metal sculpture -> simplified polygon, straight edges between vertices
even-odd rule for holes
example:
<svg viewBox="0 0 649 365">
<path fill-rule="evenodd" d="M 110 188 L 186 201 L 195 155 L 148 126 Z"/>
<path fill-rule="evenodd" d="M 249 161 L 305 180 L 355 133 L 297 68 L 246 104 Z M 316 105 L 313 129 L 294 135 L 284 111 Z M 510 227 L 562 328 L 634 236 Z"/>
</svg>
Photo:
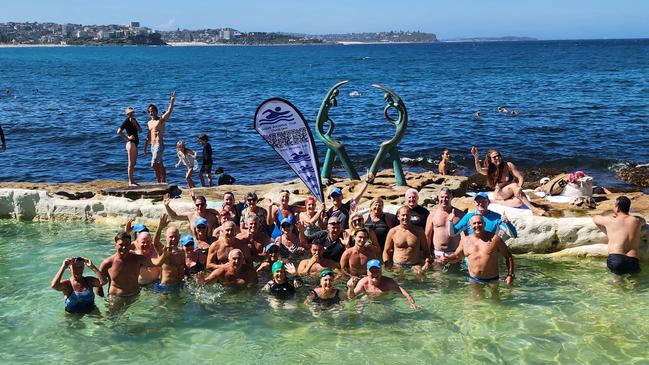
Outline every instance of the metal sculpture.
<svg viewBox="0 0 649 365">
<path fill-rule="evenodd" d="M 330 179 L 332 170 L 336 157 L 339 158 L 344 168 L 347 172 L 352 180 L 360 180 L 359 176 L 352 164 L 346 152 L 344 145 L 331 136 L 335 128 L 334 122 L 329 116 L 329 108 L 337 106 L 337 102 L 336 98 L 339 93 L 338 88 L 350 81 L 346 80 L 337 83 L 332 87 L 326 95 L 322 103 L 316 119 L 316 133 L 323 143 L 327 146 L 327 150 L 321 173 L 321 179 Z M 324 131 L 324 123 L 328 124 L 328 130 Z"/>
</svg>

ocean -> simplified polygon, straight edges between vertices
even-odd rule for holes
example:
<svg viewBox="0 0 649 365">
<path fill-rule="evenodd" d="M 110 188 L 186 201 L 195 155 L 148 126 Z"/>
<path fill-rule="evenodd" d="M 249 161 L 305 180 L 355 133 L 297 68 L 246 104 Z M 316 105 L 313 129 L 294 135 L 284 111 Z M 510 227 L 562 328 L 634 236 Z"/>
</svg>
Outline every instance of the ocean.
<svg viewBox="0 0 649 365">
<path fill-rule="evenodd" d="M 293 173 L 253 129 L 253 116 L 257 106 L 269 97 L 286 98 L 304 113 L 314 131 L 316 114 L 326 92 L 337 81 L 350 80 L 338 98 L 338 106 L 329 113 L 337 126 L 333 136 L 344 143 L 357 170 L 362 174 L 369 167 L 381 142 L 392 137 L 395 128 L 383 118 L 383 94 L 369 85 L 379 83 L 392 89 L 405 101 L 410 117 L 407 132 L 400 145 L 401 157 L 437 159 L 443 148 L 449 148 L 462 173 L 472 173 L 470 147 L 476 145 L 483 156 L 488 148 L 498 148 L 506 159 L 525 169 L 545 167 L 585 171 L 595 177 L 595 184 L 620 187 L 626 186 L 615 178 L 617 169 L 629 163 L 649 163 L 647 115 L 649 110 L 649 40 L 595 40 L 591 41 L 565 41 L 308 46 L 211 47 L 104 47 L 0 48 L 0 122 L 7 136 L 8 150 L 0 155 L 0 181 L 75 182 L 103 179 L 126 180 L 126 154 L 123 141 L 115 137 L 126 106 L 135 107 L 140 124 L 146 129 L 148 103 L 154 103 L 166 111 L 172 89 L 177 92 L 176 106 L 167 126 L 165 159 L 170 182 L 184 184 L 184 168 L 176 168 L 175 141 L 185 140 L 190 148 L 201 151 L 196 136 L 205 132 L 210 138 L 214 151 L 215 166 L 223 166 L 241 185 L 293 179 Z M 148 157 L 140 156 L 135 174 L 138 182 L 154 181 Z M 496 112 L 500 106 L 519 112 L 516 116 Z M 317 140 L 321 162 L 324 158 L 325 146 Z M 483 118 L 475 120 L 472 113 L 480 110 Z M 349 95 L 354 90 L 361 94 L 355 98 Z M 140 152 L 146 137 L 141 135 Z"/>
</svg>

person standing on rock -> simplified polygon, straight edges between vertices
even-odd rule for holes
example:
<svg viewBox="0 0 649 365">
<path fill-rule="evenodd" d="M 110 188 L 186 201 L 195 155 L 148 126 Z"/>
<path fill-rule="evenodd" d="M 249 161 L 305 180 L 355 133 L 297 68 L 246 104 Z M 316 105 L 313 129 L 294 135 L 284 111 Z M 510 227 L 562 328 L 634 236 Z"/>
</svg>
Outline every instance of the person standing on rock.
<svg viewBox="0 0 649 365">
<path fill-rule="evenodd" d="M 638 253 L 642 228 L 646 223 L 645 218 L 630 215 L 629 213 L 631 202 L 629 198 L 625 196 L 620 196 L 616 198 L 612 216 L 607 216 L 597 215 L 592 218 L 594 223 L 605 232 L 608 238 L 608 249 L 607 266 L 610 271 L 617 275 L 636 274 L 640 272 Z"/>
<path fill-rule="evenodd" d="M 453 253 L 457 249 L 460 240 L 460 236 L 450 236 L 447 225 L 452 225 L 457 223 L 463 217 L 464 213 L 450 204 L 453 197 L 450 189 L 443 187 L 438 194 L 438 205 L 429 216 L 427 219 L 425 232 L 427 243 L 436 262 L 440 262 L 443 257 Z M 448 218 L 450 214 L 454 214 L 452 219 L 449 223 Z"/>
<path fill-rule="evenodd" d="M 135 117 L 135 110 L 131 107 L 127 107 L 125 111 L 126 118 L 117 130 L 117 134 L 120 138 L 124 138 L 126 141 L 126 148 L 128 159 L 128 166 L 127 173 L 129 186 L 137 186 L 138 184 L 134 181 L 133 174 L 137 159 L 138 150 L 137 148 L 139 143 L 138 132 L 141 133 L 142 129 Z M 126 135 L 124 135 L 123 131 L 126 131 Z"/>
<path fill-rule="evenodd" d="M 158 109 L 154 104 L 150 104 L 147 109 L 148 112 L 151 118 L 147 124 L 148 128 L 147 138 L 147 142 L 144 147 L 144 155 L 146 155 L 148 145 L 150 145 L 152 155 L 151 166 L 154 171 L 157 183 L 166 183 L 166 172 L 163 161 L 164 143 L 164 134 L 167 121 L 173 110 L 176 97 L 174 90 L 171 95 L 170 104 L 168 109 L 162 116 L 158 117 Z"/>
</svg>

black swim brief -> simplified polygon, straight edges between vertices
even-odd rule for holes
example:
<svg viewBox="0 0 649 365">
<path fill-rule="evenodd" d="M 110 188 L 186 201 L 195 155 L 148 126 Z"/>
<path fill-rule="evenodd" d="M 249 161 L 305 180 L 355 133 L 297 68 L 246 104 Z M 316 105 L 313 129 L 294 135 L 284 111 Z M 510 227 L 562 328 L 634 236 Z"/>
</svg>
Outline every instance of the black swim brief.
<svg viewBox="0 0 649 365">
<path fill-rule="evenodd" d="M 609 254 L 607 258 L 607 266 L 610 271 L 617 275 L 631 274 L 640 273 L 640 267 L 638 258 L 632 257 L 627 256 L 623 254 Z"/>
</svg>

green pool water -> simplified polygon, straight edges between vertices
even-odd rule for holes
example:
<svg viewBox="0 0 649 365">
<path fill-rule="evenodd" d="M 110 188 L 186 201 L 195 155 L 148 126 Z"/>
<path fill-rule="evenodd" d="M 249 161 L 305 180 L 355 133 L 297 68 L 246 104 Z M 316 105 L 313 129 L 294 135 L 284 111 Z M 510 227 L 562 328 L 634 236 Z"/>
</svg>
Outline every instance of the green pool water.
<svg viewBox="0 0 649 365">
<path fill-rule="evenodd" d="M 191 287 L 179 296 L 161 296 L 146 290 L 124 313 L 109 314 L 102 299 L 97 302 L 101 314 L 78 318 L 64 314 L 62 294 L 49 288 L 50 281 L 65 257 L 81 255 L 89 257 L 98 264 L 113 252 L 112 239 L 117 228 L 77 223 L 21 223 L 0 219 L 0 364 L 48 363 L 92 363 L 99 364 L 132 363 L 229 363 L 300 364 L 304 363 L 407 364 L 479 364 L 486 363 L 509 364 L 632 364 L 649 363 L 649 279 L 646 267 L 638 282 L 615 283 L 602 260 L 571 259 L 559 261 L 533 257 L 516 257 L 517 279 L 513 287 L 500 286 L 500 300 L 473 297 L 465 278 L 458 273 L 431 273 L 423 283 L 409 277 L 398 279 L 414 296 L 422 310 L 413 311 L 402 297 L 391 297 L 378 300 L 355 300 L 332 310 L 318 311 L 300 304 L 307 290 L 302 290 L 298 300 L 279 306 L 257 291 L 230 293 L 217 286 L 202 288 Z"/>
</svg>

